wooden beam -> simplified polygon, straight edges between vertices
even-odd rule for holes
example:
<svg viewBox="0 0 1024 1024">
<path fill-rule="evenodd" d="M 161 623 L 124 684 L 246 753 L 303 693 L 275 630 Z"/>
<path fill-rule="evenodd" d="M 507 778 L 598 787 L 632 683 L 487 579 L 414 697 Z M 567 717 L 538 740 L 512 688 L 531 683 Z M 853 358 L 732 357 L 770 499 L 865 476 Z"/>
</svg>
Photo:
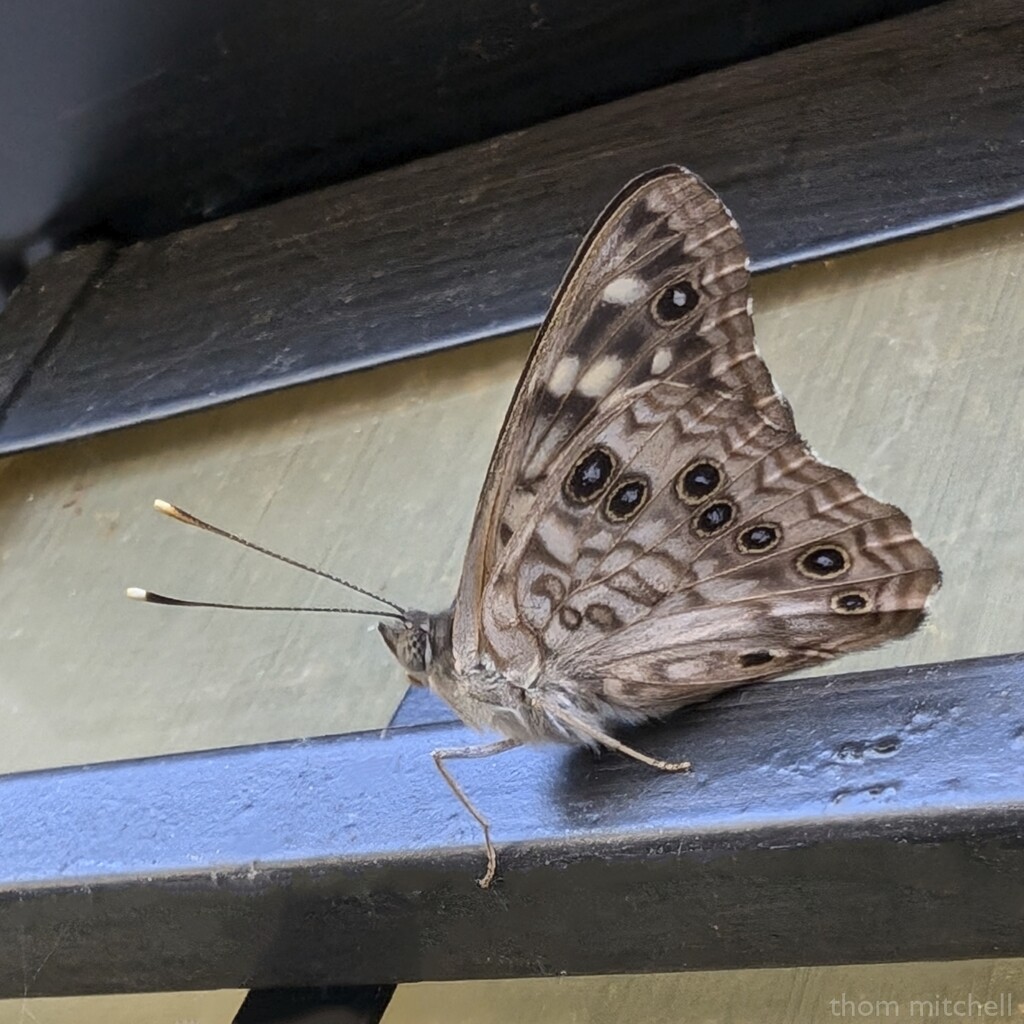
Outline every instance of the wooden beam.
<svg viewBox="0 0 1024 1024">
<path fill-rule="evenodd" d="M 934 7 L 645 93 L 332 188 L 118 251 L 110 269 L 91 286 L 28 383 L 3 410 L 1 453 L 153 419 L 537 324 L 578 239 L 605 201 L 635 172 L 672 160 L 692 166 L 720 190 L 745 229 L 756 269 L 771 268 L 988 215 L 1024 204 L 1020 111 L 1024 108 L 1024 23 L 1017 0 L 954 0 Z M 6 321 L 22 300 L 17 292 L 0 327 L 5 345 Z"/>
</svg>

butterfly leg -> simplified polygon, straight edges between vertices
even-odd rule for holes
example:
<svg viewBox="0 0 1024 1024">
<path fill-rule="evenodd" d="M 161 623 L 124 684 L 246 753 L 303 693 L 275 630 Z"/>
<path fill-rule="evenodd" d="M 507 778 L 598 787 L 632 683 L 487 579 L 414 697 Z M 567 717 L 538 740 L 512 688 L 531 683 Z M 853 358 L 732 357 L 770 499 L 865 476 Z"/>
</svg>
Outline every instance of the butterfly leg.
<svg viewBox="0 0 1024 1024">
<path fill-rule="evenodd" d="M 545 705 L 547 711 L 555 718 L 560 720 L 574 731 L 586 735 L 601 745 L 633 759 L 662 771 L 673 772 L 689 771 L 691 767 L 690 762 L 669 762 L 649 756 L 625 744 L 611 736 L 592 726 L 584 720 L 559 707 Z"/>
<path fill-rule="evenodd" d="M 455 759 L 482 758 L 498 754 L 520 746 L 520 741 L 513 739 L 505 739 L 496 742 L 460 748 L 439 749 L 432 752 L 432 757 L 437 768 L 455 795 L 481 828 L 484 837 L 487 860 L 487 868 L 484 875 L 478 881 L 479 886 L 485 889 L 489 887 L 496 873 L 497 856 L 490 835 L 490 823 L 476 808 L 466 795 L 444 764 L 445 760 Z"/>
</svg>

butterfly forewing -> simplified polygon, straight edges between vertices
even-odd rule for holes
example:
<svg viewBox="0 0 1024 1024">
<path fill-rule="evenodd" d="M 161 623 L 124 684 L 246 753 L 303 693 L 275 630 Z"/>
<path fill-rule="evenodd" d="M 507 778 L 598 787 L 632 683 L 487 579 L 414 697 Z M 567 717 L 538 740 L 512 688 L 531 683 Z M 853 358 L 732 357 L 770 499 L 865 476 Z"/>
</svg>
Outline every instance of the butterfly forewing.
<svg viewBox="0 0 1024 1024">
<path fill-rule="evenodd" d="M 626 717 L 664 712 L 731 685 L 784 672 L 911 631 L 939 577 L 937 565 L 900 511 L 865 495 L 850 476 L 816 459 L 801 438 L 755 347 L 748 292 L 748 259 L 736 222 L 702 180 L 680 168 L 665 168 L 638 179 L 611 204 L 579 251 L 542 329 L 508 415 L 485 486 L 455 611 L 454 653 L 457 666 L 485 659 L 503 673 L 529 681 L 548 678 L 595 688 Z"/>
<path fill-rule="evenodd" d="M 484 583 L 510 538 L 529 518 L 548 459 L 595 416 L 599 407 L 617 399 L 630 386 L 679 369 L 684 359 L 693 372 L 706 374 L 714 339 L 709 339 L 711 295 L 715 296 L 715 318 L 746 317 L 747 258 L 733 220 L 717 198 L 696 176 L 673 166 L 650 172 L 628 185 L 598 219 L 569 269 L 543 325 L 507 415 L 479 503 L 456 606 L 455 646 L 470 655 L 477 648 L 479 604 Z M 720 367 L 722 374 L 738 373 L 737 387 L 758 385 L 740 360 L 735 371 Z M 646 299 L 656 291 L 667 299 L 663 314 L 653 313 Z M 700 311 L 686 308 L 690 295 L 703 295 Z M 703 334 L 693 330 L 698 320 L 707 325 Z"/>
</svg>

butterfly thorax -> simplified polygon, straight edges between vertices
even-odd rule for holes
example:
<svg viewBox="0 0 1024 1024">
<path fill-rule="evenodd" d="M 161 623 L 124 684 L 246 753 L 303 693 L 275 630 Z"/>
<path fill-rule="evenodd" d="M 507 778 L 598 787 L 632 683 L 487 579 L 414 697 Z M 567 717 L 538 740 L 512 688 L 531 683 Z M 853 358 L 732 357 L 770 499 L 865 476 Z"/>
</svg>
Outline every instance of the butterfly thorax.
<svg viewBox="0 0 1024 1024">
<path fill-rule="evenodd" d="M 559 707 L 584 720 L 593 728 L 603 728 L 610 720 L 623 718 L 592 694 L 570 682 L 562 683 L 535 673 L 529 678 L 514 678 L 503 673 L 484 657 L 457 666 L 452 643 L 453 613 L 449 611 L 433 614 L 409 611 L 401 623 L 381 622 L 378 628 L 388 647 L 405 669 L 412 684 L 427 687 L 450 706 L 467 725 L 480 731 L 491 732 L 526 743 L 551 742 L 593 744 L 589 734 L 574 729 L 549 709 Z"/>
</svg>

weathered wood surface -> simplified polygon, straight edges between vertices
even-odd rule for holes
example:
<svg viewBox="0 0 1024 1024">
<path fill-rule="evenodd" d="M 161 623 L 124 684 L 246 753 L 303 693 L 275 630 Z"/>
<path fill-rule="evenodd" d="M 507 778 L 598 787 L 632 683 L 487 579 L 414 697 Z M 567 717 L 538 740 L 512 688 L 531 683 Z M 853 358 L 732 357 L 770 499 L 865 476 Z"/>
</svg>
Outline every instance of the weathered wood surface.
<svg viewBox="0 0 1024 1024">
<path fill-rule="evenodd" d="M 243 17 L 237 0 L 182 0 L 164 5 L 112 0 L 92 9 L 9 0 L 0 41 L 0 306 L 7 273 L 39 233 L 57 245 L 70 234 L 103 232 L 120 239 L 151 237 L 500 134 L 773 51 L 934 4 L 938 0 L 653 0 L 529 0 L 461 0 L 455 15 L 448 5 L 407 0 L 245 0 Z"/>
<path fill-rule="evenodd" d="M 744 227 L 757 268 L 769 268 L 986 215 L 1024 203 L 1024 21 L 1018 0 L 953 0 L 932 8 L 645 93 L 353 182 L 119 251 L 109 271 L 94 284 L 0 422 L 0 451 L 11 451 L 159 417 L 536 325 L 582 231 L 629 176 L 663 162 L 683 162 L 703 174 L 722 193 Z"/>
<path fill-rule="evenodd" d="M 18 393 L 31 387 L 34 367 L 43 361 L 47 351 L 60 343 L 64 332 L 81 303 L 86 289 L 98 280 L 114 257 L 114 248 L 106 243 L 96 243 L 59 254 L 40 263 L 18 292 L 18 300 L 0 318 L 0 425 L 3 411 L 17 401 Z"/>
</svg>

